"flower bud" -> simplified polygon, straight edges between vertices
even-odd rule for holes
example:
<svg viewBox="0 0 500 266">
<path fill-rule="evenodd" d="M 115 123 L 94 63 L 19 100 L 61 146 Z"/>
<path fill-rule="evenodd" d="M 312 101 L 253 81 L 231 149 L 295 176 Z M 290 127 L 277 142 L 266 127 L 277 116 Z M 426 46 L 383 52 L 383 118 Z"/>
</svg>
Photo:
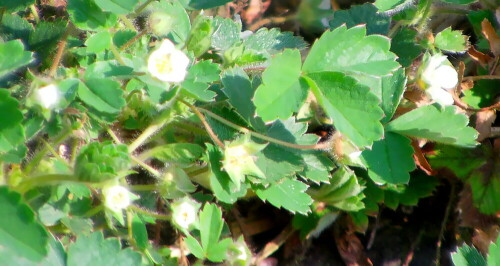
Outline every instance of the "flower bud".
<svg viewBox="0 0 500 266">
<path fill-rule="evenodd" d="M 158 36 L 165 36 L 169 34 L 173 28 L 174 18 L 168 14 L 163 12 L 155 12 L 150 15 L 148 19 L 149 25 L 153 33 Z"/>
<path fill-rule="evenodd" d="M 52 109 L 58 105 L 60 101 L 62 95 L 59 89 L 56 85 L 52 84 L 49 85 L 35 90 L 34 95 L 35 99 L 39 105 L 46 109 Z"/>
</svg>

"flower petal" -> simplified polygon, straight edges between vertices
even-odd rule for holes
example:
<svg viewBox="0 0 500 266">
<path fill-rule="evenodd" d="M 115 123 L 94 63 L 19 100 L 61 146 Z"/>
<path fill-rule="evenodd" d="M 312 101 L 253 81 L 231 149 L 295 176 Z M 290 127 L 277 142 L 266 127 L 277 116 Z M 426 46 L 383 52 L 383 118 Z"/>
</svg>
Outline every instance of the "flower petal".
<svg viewBox="0 0 500 266">
<path fill-rule="evenodd" d="M 445 106 L 448 105 L 452 105 L 454 102 L 452 95 L 447 91 L 443 89 L 435 87 L 431 87 L 426 90 L 427 95 L 433 100 L 441 105 Z"/>
</svg>

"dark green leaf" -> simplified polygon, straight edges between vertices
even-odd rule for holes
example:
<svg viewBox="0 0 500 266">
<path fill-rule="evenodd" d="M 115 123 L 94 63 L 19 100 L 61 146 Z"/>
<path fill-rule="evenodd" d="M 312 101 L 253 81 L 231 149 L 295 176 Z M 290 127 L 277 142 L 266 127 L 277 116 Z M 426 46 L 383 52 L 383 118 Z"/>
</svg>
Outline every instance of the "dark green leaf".
<svg viewBox="0 0 500 266">
<path fill-rule="evenodd" d="M 145 223 L 144 222 L 139 216 L 135 215 L 134 216 L 132 220 L 132 233 L 135 243 L 139 249 L 145 249 L 148 245 L 149 244 L 148 235 Z"/>
<path fill-rule="evenodd" d="M 286 49 L 297 49 L 301 50 L 307 48 L 307 43 L 300 37 L 295 36 L 290 32 L 280 32 L 278 28 L 269 29 L 265 28 L 261 28 L 256 32 L 248 37 L 244 42 L 244 46 L 249 49 L 262 52 L 266 52 L 270 54 L 275 54 L 280 52 Z"/>
<path fill-rule="evenodd" d="M 254 119 L 255 110 L 255 106 L 252 100 L 254 94 L 254 90 L 252 86 L 251 82 L 248 76 L 245 71 L 240 68 L 236 67 L 224 71 L 221 81 L 224 86 L 223 90 L 224 94 L 228 97 L 231 104 L 238 112 L 246 120 L 250 122 Z"/>
<path fill-rule="evenodd" d="M 28 40 L 29 36 L 33 31 L 33 26 L 26 20 L 17 15 L 11 15 L 13 14 L 4 13 L 2 17 L 0 25 L 0 36 L 4 41 L 8 41 L 18 39 L 20 39 L 26 42 Z M 16 1 L 18 0 L 13 0 Z"/>
<path fill-rule="evenodd" d="M 192 97 L 202 101 L 208 101 L 212 100 L 215 95 L 213 91 L 208 90 L 209 86 L 209 83 L 216 81 L 220 79 L 220 70 L 218 64 L 214 63 L 210 60 L 202 60 L 195 65 L 190 68 L 185 80 L 184 81 L 181 86 L 186 93 Z"/>
<path fill-rule="evenodd" d="M 83 30 L 102 30 L 110 28 L 114 26 L 117 22 L 117 16 L 110 13 L 104 12 L 97 6 L 93 0 L 68 0 L 67 9 L 70 16 L 70 20 L 78 27 Z"/>
<path fill-rule="evenodd" d="M 104 142 L 93 142 L 83 147 L 77 157 L 75 165 L 75 174 L 80 181 L 100 182 L 111 179 L 117 178 L 117 172 L 128 170 L 130 163 L 130 159 L 127 146 L 123 144 L 113 144 L 108 141 Z"/>
<path fill-rule="evenodd" d="M 182 0 L 180 1 L 184 3 L 187 5 L 191 8 L 200 10 L 201 9 L 206 9 L 213 8 L 219 6 L 225 5 L 227 3 L 231 2 L 231 0 Z"/>
<path fill-rule="evenodd" d="M 401 100 L 406 87 L 406 78 L 404 69 L 401 68 L 396 71 L 390 76 L 382 77 L 381 82 L 381 99 L 382 101 L 381 106 L 383 111 L 385 115 L 381 122 L 386 123 L 390 121 L 398 106 Z"/>
<path fill-rule="evenodd" d="M 67 21 L 61 20 L 57 20 L 53 22 L 42 21 L 38 23 L 33 33 L 30 35 L 28 43 L 31 50 L 35 51 L 43 58 L 47 57 L 54 49 L 59 40 L 63 35 L 66 29 L 67 25 Z"/>
<path fill-rule="evenodd" d="M 478 0 L 443 0 L 444 2 L 448 2 L 448 3 L 464 5 L 470 4 L 475 2 Z"/>
<path fill-rule="evenodd" d="M 2 7 L 6 8 L 6 10 L 12 13 L 12 12 L 19 11 L 25 9 L 29 6 L 35 3 L 35 0 L 3 0 L 2 3 Z"/>
<path fill-rule="evenodd" d="M 488 163 L 473 171 L 467 181 L 471 186 L 474 204 L 478 207 L 481 212 L 485 214 L 492 215 L 496 213 L 500 210 L 500 198 L 498 195 L 498 191 L 500 191 L 500 157 L 497 155 L 492 155 L 496 157 L 490 159 Z"/>
<path fill-rule="evenodd" d="M 433 169 L 438 169 L 446 167 L 454 172 L 456 176 L 463 179 L 467 178 L 471 171 L 483 165 L 486 161 L 484 149 L 480 148 L 468 148 L 445 145 L 438 145 L 435 149 L 435 154 L 429 156 L 429 162 Z"/>
<path fill-rule="evenodd" d="M 86 81 L 84 86 L 79 86 L 78 91 L 78 96 L 85 104 L 94 109 L 100 112 L 111 114 L 116 114 L 120 112 L 121 108 L 125 106 L 125 100 L 122 96 L 123 92 L 118 82 L 109 79 L 97 78 L 93 78 Z"/>
<path fill-rule="evenodd" d="M 3 132 L 4 130 L 12 128 L 21 124 L 22 119 L 23 121 L 23 116 L 21 112 L 18 108 L 18 102 L 15 98 L 11 97 L 9 91 L 5 89 L 0 89 L 0 132 Z"/>
<path fill-rule="evenodd" d="M 390 50 L 395 53 L 398 57 L 397 61 L 404 67 L 407 67 L 411 65 L 414 59 L 418 57 L 422 51 L 422 47 L 416 42 L 417 33 L 416 31 L 406 27 L 402 27 L 396 34 L 393 38 L 391 42 L 391 46 Z"/>
<path fill-rule="evenodd" d="M 476 248 L 464 244 L 463 246 L 458 248 L 456 253 L 451 254 L 451 257 L 453 262 L 455 266 L 484 266 L 489 265 L 484 258 L 479 252 Z"/>
<path fill-rule="evenodd" d="M 141 155 L 141 158 L 146 159 L 149 157 L 153 157 L 158 159 L 166 163 L 187 164 L 185 165 L 193 164 L 197 160 L 203 155 L 204 151 L 202 147 L 196 144 L 188 143 L 170 143 L 172 144 L 167 144 L 156 147 L 148 151 L 145 155 Z"/>
<path fill-rule="evenodd" d="M 366 24 L 367 34 L 369 35 L 374 34 L 378 34 L 387 35 L 389 28 L 391 20 L 389 16 L 382 14 L 378 13 L 378 9 L 372 4 L 368 3 L 361 5 L 355 5 L 351 6 L 349 10 L 340 10 L 334 12 L 333 19 L 329 21 L 330 28 L 334 29 L 345 24 L 350 28 L 356 26 L 360 24 Z"/>
<path fill-rule="evenodd" d="M 98 61 L 89 65 L 85 71 L 84 77 L 87 81 L 96 78 L 103 79 L 109 77 L 126 77 L 132 74 L 133 68 L 126 66 L 121 65 L 120 63 L 115 60 L 108 61 Z"/>
<path fill-rule="evenodd" d="M 474 83 L 474 87 L 471 89 L 463 91 L 464 96 L 462 100 L 469 105 L 474 108 L 480 109 L 481 108 L 487 107 L 495 103 L 495 100 L 498 94 L 498 88 L 500 85 L 500 81 L 496 80 L 480 80 L 475 82 Z"/>
</svg>

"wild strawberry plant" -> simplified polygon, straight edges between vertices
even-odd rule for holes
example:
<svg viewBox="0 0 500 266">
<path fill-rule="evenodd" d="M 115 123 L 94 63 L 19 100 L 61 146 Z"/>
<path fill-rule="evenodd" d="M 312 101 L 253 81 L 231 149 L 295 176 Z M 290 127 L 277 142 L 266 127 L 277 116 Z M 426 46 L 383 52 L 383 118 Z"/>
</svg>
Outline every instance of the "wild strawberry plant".
<svg viewBox="0 0 500 266">
<path fill-rule="evenodd" d="M 492 149 L 490 130 L 496 108 L 498 39 L 490 1 L 481 1 L 484 11 L 468 11 L 469 0 L 445 0 L 447 7 L 465 13 L 477 39 L 474 47 L 461 31 L 450 28 L 433 32 L 430 18 L 443 12 L 442 3 L 382 0 L 336 11 L 322 9 L 317 1 L 304 1 L 291 20 L 320 37 L 310 44 L 292 33 L 273 28 L 247 30 L 237 15 L 218 15 L 230 0 L 184 0 L 158 1 L 70 0 L 66 1 L 3 0 L 0 6 L 0 171 L 0 257 L 5 265 L 126 265 L 183 263 L 190 253 L 198 260 L 243 265 L 255 263 L 261 258 L 255 257 L 243 238 L 228 229 L 225 219 L 236 202 L 256 198 L 294 214 L 293 226 L 305 238 L 319 233 L 341 214 L 350 216 L 361 232 L 368 227 L 368 217 L 376 214 L 380 203 L 394 209 L 401 205 L 417 205 L 419 198 L 430 195 L 437 183 L 435 168 L 448 167 L 471 188 L 475 206 L 486 215 L 500 211 L 498 153 Z M 177 229 L 177 243 L 168 246 L 160 244 L 152 229 L 157 223 L 167 223 Z M 431 142 L 437 145 L 427 164 L 421 148 Z M 313 131 L 326 124 L 335 128 L 321 140 Z M 473 61 L 461 55 L 468 51 Z M 464 77 L 465 70 L 476 75 Z"/>
</svg>

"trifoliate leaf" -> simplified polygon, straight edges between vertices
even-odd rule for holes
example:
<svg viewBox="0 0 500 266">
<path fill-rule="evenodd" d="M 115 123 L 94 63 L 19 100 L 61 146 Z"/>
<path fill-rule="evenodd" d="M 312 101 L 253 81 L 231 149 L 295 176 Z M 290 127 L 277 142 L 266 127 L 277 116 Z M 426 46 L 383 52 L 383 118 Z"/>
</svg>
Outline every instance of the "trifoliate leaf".
<svg viewBox="0 0 500 266">
<path fill-rule="evenodd" d="M 383 77 L 381 79 L 381 94 L 380 94 L 382 102 L 381 107 L 385 115 L 381 122 L 386 123 L 390 121 L 398 106 L 401 100 L 406 87 L 406 77 L 403 69 L 401 68 L 394 72 L 392 75 Z"/>
<path fill-rule="evenodd" d="M 398 56 L 397 61 L 404 67 L 410 66 L 413 62 L 413 60 L 419 56 L 423 49 L 418 43 L 416 39 L 418 33 L 414 30 L 406 27 L 402 27 L 396 34 L 392 39 L 391 44 L 391 48 L 390 50 Z"/>
<path fill-rule="evenodd" d="M 464 179 L 468 177 L 471 171 L 478 168 L 484 164 L 486 160 L 484 149 L 480 148 L 471 148 L 459 147 L 447 145 L 438 145 L 435 149 L 435 153 L 428 156 L 429 163 L 430 163 L 433 169 L 447 168 L 454 172 L 457 177 Z"/>
<path fill-rule="evenodd" d="M 244 46 L 250 49 L 257 51 L 264 52 L 268 54 L 275 54 L 280 52 L 286 49 L 297 49 L 301 50 L 307 47 L 307 43 L 300 37 L 295 36 L 290 32 L 280 32 L 278 28 L 269 29 L 265 28 L 261 28 L 256 32 L 248 37 L 244 42 Z"/>
<path fill-rule="evenodd" d="M 260 187 L 254 189 L 256 193 L 262 200 L 267 201 L 273 205 L 279 208 L 283 208 L 293 213 L 298 212 L 304 214 L 308 213 L 310 210 L 310 206 L 313 201 L 308 194 L 304 193 L 308 187 L 307 185 L 297 180 L 286 178 L 281 182 L 273 184 L 266 188 Z"/>
<path fill-rule="evenodd" d="M 371 150 L 367 150 L 363 151 L 362 156 L 368 169 L 368 174 L 373 181 L 377 183 L 406 184 L 410 179 L 409 172 L 415 169 L 415 164 L 413 158 L 414 149 L 411 145 L 411 141 L 407 138 L 398 134 L 387 132 L 384 139 L 374 142 Z"/>
<path fill-rule="evenodd" d="M 370 146 L 376 140 L 380 139 L 383 134 L 383 128 L 380 122 L 384 112 L 379 107 L 379 99 L 371 92 L 369 88 L 356 82 L 354 78 L 348 77 L 341 73 L 335 72 L 320 72 L 308 74 L 307 79 L 316 99 L 328 115 L 334 122 L 335 127 L 344 135 L 348 137 L 356 146 Z"/>
<path fill-rule="evenodd" d="M 356 176 L 353 171 L 346 167 L 341 167 L 335 171 L 331 179 L 330 184 L 322 184 L 318 187 L 313 187 L 308 190 L 308 194 L 316 201 L 320 201 L 343 210 L 350 211 L 356 211 L 365 207 L 362 201 L 364 195 L 360 193 L 363 191 L 364 187 L 360 185 Z"/>
<path fill-rule="evenodd" d="M 305 81 L 300 79 L 301 67 L 301 58 L 299 50 L 287 50 L 271 59 L 271 64 L 264 72 L 262 78 L 262 84 L 256 90 L 254 98 L 254 103 L 256 107 L 257 114 L 265 121 L 271 121 L 277 119 L 288 119 L 294 111 L 298 110 L 305 100 L 307 96 L 307 85 Z"/>
<path fill-rule="evenodd" d="M 390 17 L 386 15 L 378 13 L 378 9 L 372 3 L 367 3 L 362 5 L 355 5 L 351 6 L 348 10 L 343 10 L 335 11 L 332 19 L 329 23 L 331 29 L 334 29 L 345 24 L 350 28 L 357 25 L 362 24 L 366 24 L 367 35 L 378 34 L 385 35 L 388 33 L 390 24 Z"/>
<path fill-rule="evenodd" d="M 215 95 L 215 92 L 208 90 L 209 86 L 209 83 L 216 81 L 220 79 L 220 70 L 218 64 L 214 63 L 210 60 L 204 60 L 199 62 L 195 65 L 190 68 L 185 80 L 184 81 L 181 86 L 188 95 L 202 101 L 208 101 L 212 100 Z"/>
<path fill-rule="evenodd" d="M 404 4 L 405 4 L 412 1 L 409 0 L 376 0 L 374 4 L 381 12 L 385 12 L 386 11 L 395 9 L 400 7 Z"/>
<path fill-rule="evenodd" d="M 341 26 L 332 31 L 328 31 L 323 34 L 320 39 L 315 42 L 303 65 L 303 71 L 309 73 L 327 71 L 337 71 L 352 74 L 376 76 L 383 76 L 389 74 L 400 66 L 396 61 L 396 55 L 389 51 L 390 45 L 389 39 L 380 35 L 374 35 L 366 36 L 366 26 L 357 26 L 349 29 L 345 26 Z"/>
<path fill-rule="evenodd" d="M 240 41 L 240 36 L 242 25 L 228 18 L 215 17 L 212 22 L 213 24 L 214 32 L 212 36 L 211 45 L 213 48 L 224 51 L 228 49 L 236 43 Z"/>
<path fill-rule="evenodd" d="M 455 266 L 486 266 L 490 264 L 487 264 L 485 259 L 479 252 L 475 247 L 466 245 L 468 244 L 464 244 L 463 246 L 458 248 L 456 253 L 452 253 L 451 256 L 453 262 Z"/>
<path fill-rule="evenodd" d="M 123 92 L 118 82 L 108 79 L 100 78 L 88 79 L 90 80 L 85 81 L 85 86 L 78 86 L 78 96 L 86 105 L 99 112 L 110 114 L 116 114 L 120 112 L 121 108 L 125 106 L 125 100 L 122 96 Z"/>
<path fill-rule="evenodd" d="M 468 118 L 463 114 L 457 114 L 455 106 L 448 106 L 441 110 L 435 105 L 428 105 L 411 111 L 397 118 L 386 126 L 386 130 L 394 132 L 411 137 L 423 138 L 440 143 L 457 145 L 462 146 L 472 146 L 476 145 L 477 132 L 472 128 L 467 126 L 468 122 Z"/>
<path fill-rule="evenodd" d="M 68 265 L 93 266 L 120 265 L 141 265 L 141 255 L 129 248 L 125 249 L 121 249 L 120 239 L 114 238 L 110 238 L 104 239 L 102 232 L 98 231 L 87 236 L 85 235 L 80 235 L 75 242 L 70 245 L 68 249 L 68 256 L 67 261 Z"/>
<path fill-rule="evenodd" d="M 34 213 L 28 205 L 21 201 L 21 194 L 11 191 L 4 186 L 0 188 L 0 217 L 5 217 L 0 220 L 0 250 L 22 257 L 32 262 L 40 262 L 47 254 L 47 250 L 48 234 L 42 225 L 35 220 Z"/>
<path fill-rule="evenodd" d="M 452 30 L 450 27 L 438 33 L 435 37 L 434 43 L 436 47 L 442 50 L 452 52 L 463 52 L 467 50 L 469 45 L 468 38 L 470 38 L 466 35 L 462 35 L 462 32 L 458 30 Z"/>
<path fill-rule="evenodd" d="M 104 12 L 96 5 L 94 1 L 84 0 L 69 0 L 67 6 L 67 10 L 70 16 L 70 20 L 79 28 L 83 30 L 101 30 L 113 27 L 117 21 L 117 15 L 105 12 Z"/>
<path fill-rule="evenodd" d="M 12 40 L 4 43 L 0 43 L 0 77 L 6 76 L 10 72 L 15 70 L 28 64 L 33 60 L 33 53 L 25 51 L 23 43 L 19 40 Z"/>
<path fill-rule="evenodd" d="M 104 11 L 112 13 L 116 15 L 124 15 L 129 13 L 133 11 L 134 10 L 136 5 L 138 4 L 139 0 L 94 0 L 95 4 L 101 8 Z"/>
</svg>

